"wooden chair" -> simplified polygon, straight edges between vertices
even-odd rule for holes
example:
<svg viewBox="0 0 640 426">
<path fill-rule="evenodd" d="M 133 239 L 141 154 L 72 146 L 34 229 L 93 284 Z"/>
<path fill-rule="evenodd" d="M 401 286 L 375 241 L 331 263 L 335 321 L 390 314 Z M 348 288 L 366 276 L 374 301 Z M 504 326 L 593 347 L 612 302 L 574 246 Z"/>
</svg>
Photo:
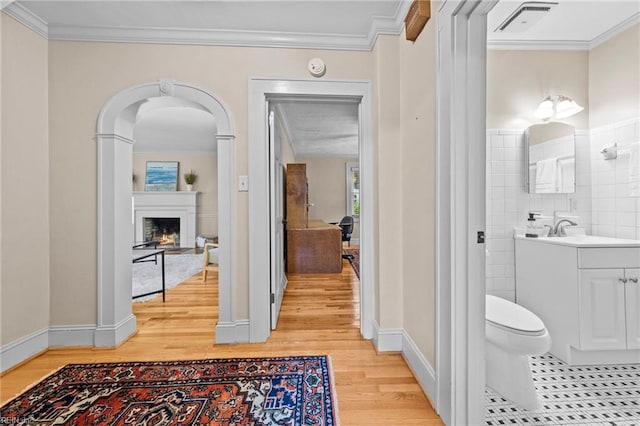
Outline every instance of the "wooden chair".
<svg viewBox="0 0 640 426">
<path fill-rule="evenodd" d="M 207 276 L 208 271 L 216 271 L 218 268 L 218 249 L 219 251 L 218 244 L 214 243 L 205 243 L 203 250 L 204 250 L 203 257 L 203 274 L 202 276 L 203 282 L 206 282 Z"/>
</svg>

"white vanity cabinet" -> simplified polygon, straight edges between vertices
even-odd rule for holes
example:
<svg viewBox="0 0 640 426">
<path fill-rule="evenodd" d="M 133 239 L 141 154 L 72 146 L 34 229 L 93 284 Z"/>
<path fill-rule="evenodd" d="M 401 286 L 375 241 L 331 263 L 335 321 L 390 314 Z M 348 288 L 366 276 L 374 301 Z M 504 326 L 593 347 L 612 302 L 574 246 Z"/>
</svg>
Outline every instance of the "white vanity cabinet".
<svg viewBox="0 0 640 426">
<path fill-rule="evenodd" d="M 625 273 L 623 269 L 587 269 L 579 271 L 579 283 L 578 287 L 580 300 L 579 304 L 580 320 L 580 350 L 591 350 L 628 349 L 628 319 L 627 310 L 632 311 L 637 308 L 628 303 L 626 295 L 626 283 L 623 282 Z M 628 304 L 631 309 L 627 309 Z"/>
<path fill-rule="evenodd" d="M 550 352 L 569 364 L 614 363 L 640 362 L 640 241 L 612 239 L 598 237 L 529 239 L 516 237 L 516 302 L 533 311 L 542 319 L 550 333 L 553 342 Z"/>
<path fill-rule="evenodd" d="M 640 268 L 635 268 L 631 269 L 625 269 L 625 277 L 627 280 L 625 283 L 626 315 L 627 337 L 627 348 L 640 350 Z"/>
</svg>

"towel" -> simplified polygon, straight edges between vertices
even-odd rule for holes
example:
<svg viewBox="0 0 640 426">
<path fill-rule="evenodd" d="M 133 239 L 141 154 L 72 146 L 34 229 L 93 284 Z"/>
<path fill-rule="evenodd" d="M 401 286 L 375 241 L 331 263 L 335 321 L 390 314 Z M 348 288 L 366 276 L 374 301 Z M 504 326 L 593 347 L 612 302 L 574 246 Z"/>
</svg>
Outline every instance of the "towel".
<svg viewBox="0 0 640 426">
<path fill-rule="evenodd" d="M 640 142 L 630 145 L 629 179 L 629 196 L 640 196 Z"/>
<path fill-rule="evenodd" d="M 541 160 L 536 163 L 536 170 L 535 193 L 558 193 L 557 162 L 557 158 L 554 157 L 549 159 Z"/>
</svg>

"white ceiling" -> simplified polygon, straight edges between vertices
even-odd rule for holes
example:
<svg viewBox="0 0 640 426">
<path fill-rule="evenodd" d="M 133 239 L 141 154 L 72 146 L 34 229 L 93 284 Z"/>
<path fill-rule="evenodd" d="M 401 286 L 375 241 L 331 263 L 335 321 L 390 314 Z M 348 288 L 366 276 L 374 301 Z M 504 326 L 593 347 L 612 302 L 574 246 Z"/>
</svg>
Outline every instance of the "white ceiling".
<svg viewBox="0 0 640 426">
<path fill-rule="evenodd" d="M 324 98 L 308 99 L 294 99 L 271 101 L 276 113 L 281 119 L 293 143 L 293 147 L 296 157 L 358 157 L 359 135 L 359 104 L 357 100 L 348 99 L 338 100 Z"/>
<path fill-rule="evenodd" d="M 4 11 L 49 39 L 130 42 L 145 42 L 368 50 L 372 48 L 378 34 L 398 34 L 402 31 L 410 0 L 123 0 L 21 1 L 1 0 Z M 498 33 L 493 30 L 520 5 L 523 0 L 501 0 L 488 15 L 488 43 L 490 48 L 513 49 L 589 49 L 640 21 L 640 0 L 555 0 L 558 5 L 525 33 Z M 280 106 L 298 155 L 353 155 L 357 150 L 357 107 L 342 103 L 312 102 L 294 105 L 284 102 Z M 152 103 L 143 106 L 136 129 L 137 152 L 167 147 L 174 151 L 179 148 L 196 152 L 211 150 L 210 137 L 214 124 L 210 116 L 193 105 L 165 105 L 162 109 Z"/>
<path fill-rule="evenodd" d="M 127 41 L 292 47 L 367 50 L 372 48 L 378 34 L 398 34 L 402 31 L 410 0 L 126 0 L 119 1 L 108 0 L 2 0 L 2 4 L 11 3 L 4 10 L 50 39 L 77 40 Z M 497 33 L 493 31 L 524 0 L 501 0 L 489 14 L 488 36 L 490 46 L 500 48 L 517 46 L 532 48 L 588 48 L 606 38 L 609 33 L 639 22 L 640 0 L 554 0 L 558 5 L 526 33 Z"/>
<path fill-rule="evenodd" d="M 141 104 L 138 110 L 134 130 L 134 142 L 133 149 L 134 153 L 159 152 L 212 153 L 217 153 L 217 145 L 215 137 L 217 128 L 214 117 L 208 112 L 203 110 L 200 105 L 177 98 L 167 96 L 163 97 L 151 98 Z"/>
<path fill-rule="evenodd" d="M 128 41 L 263 46 L 371 50 L 378 34 L 398 34 L 402 31 L 404 19 L 410 3 L 402 0 L 161 0 L 133 0 L 115 1 L 101 0 L 47 1 L 19 0 L 8 6 L 9 13 L 31 20 L 39 32 L 44 33 L 51 39 L 76 40 Z"/>
<path fill-rule="evenodd" d="M 640 0 L 553 0 L 548 2 L 557 4 L 527 31 L 522 33 L 496 32 L 496 28 L 515 10 L 525 1 L 522 0 L 501 0 L 488 15 L 488 39 L 490 48 L 517 49 L 566 49 L 571 50 L 582 49 L 589 50 L 620 32 L 640 22 Z"/>
</svg>

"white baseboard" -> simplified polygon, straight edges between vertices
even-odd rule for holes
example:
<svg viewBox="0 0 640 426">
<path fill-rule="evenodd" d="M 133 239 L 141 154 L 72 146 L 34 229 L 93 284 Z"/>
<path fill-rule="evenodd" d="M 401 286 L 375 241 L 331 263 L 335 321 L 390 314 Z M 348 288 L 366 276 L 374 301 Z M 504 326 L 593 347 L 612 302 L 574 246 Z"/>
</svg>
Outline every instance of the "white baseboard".
<svg viewBox="0 0 640 426">
<path fill-rule="evenodd" d="M 115 325 L 105 326 L 100 326 L 96 327 L 95 333 L 94 346 L 99 347 L 115 347 L 134 333 L 135 333 L 137 325 L 136 317 L 132 314 Z"/>
<path fill-rule="evenodd" d="M 406 331 L 403 331 L 402 353 L 406 361 L 413 372 L 417 380 L 431 402 L 434 405 L 437 401 L 437 383 L 434 369 L 420 351 L 415 343 L 411 338 Z"/>
<path fill-rule="evenodd" d="M 403 348 L 403 329 L 381 329 L 375 320 L 373 323 L 374 326 L 373 341 L 375 347 L 378 352 L 401 352 Z"/>
<path fill-rule="evenodd" d="M 431 402 L 435 406 L 437 391 L 435 371 L 420 351 L 415 343 L 404 329 L 381 329 L 375 320 L 373 323 L 374 329 L 373 343 L 378 352 L 401 352 L 403 356 L 423 390 Z"/>
<path fill-rule="evenodd" d="M 216 343 L 221 344 L 248 343 L 250 342 L 250 333 L 249 320 L 238 320 L 231 322 L 219 322 L 216 326 Z"/>
<path fill-rule="evenodd" d="M 49 347 L 87 346 L 93 346 L 95 341 L 96 325 L 94 324 L 88 324 L 86 325 L 51 326 L 49 328 Z"/>
<path fill-rule="evenodd" d="M 49 344 L 48 328 L 45 328 L 17 340 L 0 348 L 0 372 L 3 372 L 13 367 L 48 348 Z"/>
</svg>

